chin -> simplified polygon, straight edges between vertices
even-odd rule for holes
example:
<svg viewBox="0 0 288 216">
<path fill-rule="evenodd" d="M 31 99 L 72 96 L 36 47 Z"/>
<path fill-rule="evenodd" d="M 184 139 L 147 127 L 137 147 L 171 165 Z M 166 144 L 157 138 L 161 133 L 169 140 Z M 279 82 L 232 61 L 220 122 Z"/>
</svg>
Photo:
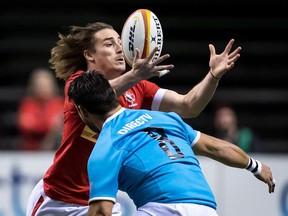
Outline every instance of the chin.
<svg viewBox="0 0 288 216">
<path fill-rule="evenodd" d="M 126 64 L 124 63 L 120 65 L 119 66 L 119 71 L 120 69 L 123 73 L 126 69 Z"/>
<path fill-rule="evenodd" d="M 120 65 L 115 68 L 115 72 L 116 70 L 118 74 L 121 75 L 126 71 L 126 65 L 124 64 L 125 65 Z"/>
</svg>

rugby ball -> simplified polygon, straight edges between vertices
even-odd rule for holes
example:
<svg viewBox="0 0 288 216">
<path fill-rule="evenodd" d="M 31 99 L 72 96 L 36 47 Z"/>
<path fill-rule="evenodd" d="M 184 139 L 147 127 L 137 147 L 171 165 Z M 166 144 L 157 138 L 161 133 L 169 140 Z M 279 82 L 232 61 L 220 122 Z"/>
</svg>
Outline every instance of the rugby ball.
<svg viewBox="0 0 288 216">
<path fill-rule="evenodd" d="M 131 14 L 126 20 L 122 29 L 121 35 L 121 39 L 123 50 L 124 56 L 127 63 L 128 63 L 131 67 L 136 53 L 135 48 L 138 48 L 140 52 L 140 58 L 146 58 L 157 45 L 159 50 L 154 54 L 152 61 L 158 58 L 161 54 L 162 49 L 163 45 L 163 33 L 161 25 L 159 20 L 155 14 L 151 11 L 147 9 L 138 9 Z"/>
</svg>

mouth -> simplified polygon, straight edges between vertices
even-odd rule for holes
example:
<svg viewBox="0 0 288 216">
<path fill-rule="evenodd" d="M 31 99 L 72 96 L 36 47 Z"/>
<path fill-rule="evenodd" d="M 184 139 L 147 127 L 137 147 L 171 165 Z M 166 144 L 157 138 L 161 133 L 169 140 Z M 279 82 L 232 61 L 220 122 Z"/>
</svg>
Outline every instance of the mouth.
<svg viewBox="0 0 288 216">
<path fill-rule="evenodd" d="M 119 57 L 119 59 L 118 57 L 116 61 L 119 62 L 124 62 L 125 61 L 124 57 Z"/>
</svg>

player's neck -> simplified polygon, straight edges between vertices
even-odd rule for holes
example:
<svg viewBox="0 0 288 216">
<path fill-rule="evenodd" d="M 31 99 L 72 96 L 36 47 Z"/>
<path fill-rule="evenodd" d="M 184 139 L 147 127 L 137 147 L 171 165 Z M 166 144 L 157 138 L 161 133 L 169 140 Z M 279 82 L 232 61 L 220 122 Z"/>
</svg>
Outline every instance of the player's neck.
<svg viewBox="0 0 288 216">
<path fill-rule="evenodd" d="M 123 107 L 119 104 L 116 108 L 107 113 L 106 112 L 105 119 L 105 120 L 117 112 Z"/>
<path fill-rule="evenodd" d="M 96 118 L 97 119 L 102 122 L 102 125 L 106 120 L 107 119 L 117 112 L 123 107 L 119 104 L 117 107 L 103 115 L 97 115 Z"/>
</svg>

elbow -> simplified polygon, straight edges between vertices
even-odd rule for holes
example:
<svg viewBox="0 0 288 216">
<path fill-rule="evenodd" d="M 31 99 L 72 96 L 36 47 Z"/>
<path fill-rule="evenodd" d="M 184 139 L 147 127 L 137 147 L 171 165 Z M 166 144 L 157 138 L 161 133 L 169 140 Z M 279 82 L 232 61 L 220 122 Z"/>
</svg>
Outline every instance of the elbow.
<svg viewBox="0 0 288 216">
<path fill-rule="evenodd" d="M 182 113 L 180 114 L 182 118 L 195 118 L 199 116 L 201 114 L 202 110 L 200 111 L 195 110 L 193 109 L 189 109 L 189 107 L 185 108 L 184 108 Z"/>
<path fill-rule="evenodd" d="M 191 110 L 190 114 L 190 118 L 195 118 L 199 116 L 201 114 L 202 110 L 200 111 L 194 112 L 196 111 Z"/>
<path fill-rule="evenodd" d="M 182 103 L 181 108 L 179 113 L 182 118 L 195 118 L 199 116 L 203 110 L 204 109 L 199 109 L 196 107 L 189 105 L 191 104 L 186 103 Z"/>
<path fill-rule="evenodd" d="M 185 117 L 190 118 L 195 118 L 199 116 L 202 112 L 204 110 L 205 106 L 203 106 L 203 105 L 196 102 L 197 101 L 192 101 L 185 99 L 181 106 L 184 113 L 185 113 Z"/>
</svg>

